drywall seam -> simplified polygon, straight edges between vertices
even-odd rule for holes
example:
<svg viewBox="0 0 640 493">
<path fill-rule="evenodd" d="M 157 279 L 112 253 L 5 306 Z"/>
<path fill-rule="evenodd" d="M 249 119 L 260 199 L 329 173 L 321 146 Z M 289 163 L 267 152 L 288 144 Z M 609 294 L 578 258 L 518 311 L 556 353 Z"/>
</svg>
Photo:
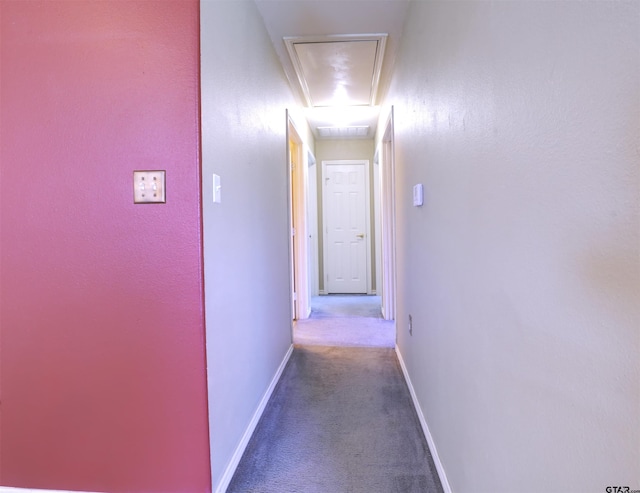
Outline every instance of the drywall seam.
<svg viewBox="0 0 640 493">
<path fill-rule="evenodd" d="M 402 356 L 398 346 L 396 346 L 396 353 L 406 382 L 416 411 L 433 459 L 444 491 L 446 493 L 452 493 L 444 468 L 440 460 L 435 443 L 431 434 L 425 417 L 423 413 Z"/>
<path fill-rule="evenodd" d="M 254 431 L 278 382 L 289 360 L 293 350 L 293 345 L 290 346 L 264 395 L 257 408 L 242 437 L 215 490 L 216 493 L 225 493 L 228 487 L 245 450 Z"/>
</svg>

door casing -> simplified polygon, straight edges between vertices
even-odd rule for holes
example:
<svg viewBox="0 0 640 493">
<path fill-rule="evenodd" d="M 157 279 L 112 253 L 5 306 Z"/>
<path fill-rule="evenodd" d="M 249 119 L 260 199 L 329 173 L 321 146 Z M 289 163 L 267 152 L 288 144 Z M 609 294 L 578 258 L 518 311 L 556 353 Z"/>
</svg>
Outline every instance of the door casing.
<svg viewBox="0 0 640 493">
<path fill-rule="evenodd" d="M 290 236 L 291 295 L 292 320 L 305 319 L 310 315 L 309 270 L 309 247 L 307 218 L 308 184 L 308 170 L 303 142 L 288 111 L 287 112 L 287 140 L 288 192 Z"/>
<path fill-rule="evenodd" d="M 378 294 L 381 295 L 383 317 L 387 320 L 395 320 L 396 313 L 396 214 L 395 205 L 396 201 L 395 186 L 394 131 L 394 112 L 392 106 L 391 111 L 384 127 L 384 132 L 377 153 L 380 164 L 379 170 L 380 174 L 380 189 L 381 249 L 382 277 L 381 282 L 382 286 L 378 288 Z"/>
</svg>

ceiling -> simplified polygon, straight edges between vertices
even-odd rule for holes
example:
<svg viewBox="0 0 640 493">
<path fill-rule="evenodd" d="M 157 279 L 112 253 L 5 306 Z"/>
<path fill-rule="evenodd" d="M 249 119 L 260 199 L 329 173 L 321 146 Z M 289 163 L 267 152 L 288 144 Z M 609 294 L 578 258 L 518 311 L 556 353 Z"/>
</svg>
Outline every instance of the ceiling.
<svg viewBox="0 0 640 493">
<path fill-rule="evenodd" d="M 374 35 L 349 35 L 285 37 L 284 41 L 293 65 L 302 92 L 309 107 L 352 106 L 375 105 L 377 90 L 387 36 L 385 33 Z"/>
<path fill-rule="evenodd" d="M 410 0 L 255 0 L 277 54 L 301 106 L 305 107 L 305 114 L 316 139 L 340 138 L 361 139 L 373 139 L 379 112 L 378 105 L 386 93 L 406 14 Z"/>
</svg>

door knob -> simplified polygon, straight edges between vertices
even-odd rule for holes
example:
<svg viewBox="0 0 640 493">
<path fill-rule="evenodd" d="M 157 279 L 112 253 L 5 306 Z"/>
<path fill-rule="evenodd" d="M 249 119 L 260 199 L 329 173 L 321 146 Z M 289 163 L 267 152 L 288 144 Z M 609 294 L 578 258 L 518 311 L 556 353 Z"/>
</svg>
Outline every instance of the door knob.
<svg viewBox="0 0 640 493">
<path fill-rule="evenodd" d="M 365 235 L 363 234 L 357 234 L 356 236 L 359 238 L 364 238 Z"/>
</svg>

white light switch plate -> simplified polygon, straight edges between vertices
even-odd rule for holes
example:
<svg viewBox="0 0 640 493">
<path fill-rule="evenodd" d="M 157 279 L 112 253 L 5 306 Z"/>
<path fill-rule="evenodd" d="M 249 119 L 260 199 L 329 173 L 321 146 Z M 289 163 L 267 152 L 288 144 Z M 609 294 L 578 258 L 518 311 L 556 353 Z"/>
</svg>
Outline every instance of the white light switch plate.
<svg viewBox="0 0 640 493">
<path fill-rule="evenodd" d="M 424 199 L 423 185 L 421 184 L 416 184 L 413 188 L 413 205 L 417 207 L 423 205 Z"/>
<path fill-rule="evenodd" d="M 166 173 L 163 169 L 162 171 L 157 170 L 155 171 L 134 171 L 134 203 L 166 203 L 166 191 L 165 177 Z"/>
<path fill-rule="evenodd" d="M 221 201 L 221 189 L 220 176 L 216 174 L 213 174 L 213 202 L 216 203 L 220 203 Z"/>
</svg>

